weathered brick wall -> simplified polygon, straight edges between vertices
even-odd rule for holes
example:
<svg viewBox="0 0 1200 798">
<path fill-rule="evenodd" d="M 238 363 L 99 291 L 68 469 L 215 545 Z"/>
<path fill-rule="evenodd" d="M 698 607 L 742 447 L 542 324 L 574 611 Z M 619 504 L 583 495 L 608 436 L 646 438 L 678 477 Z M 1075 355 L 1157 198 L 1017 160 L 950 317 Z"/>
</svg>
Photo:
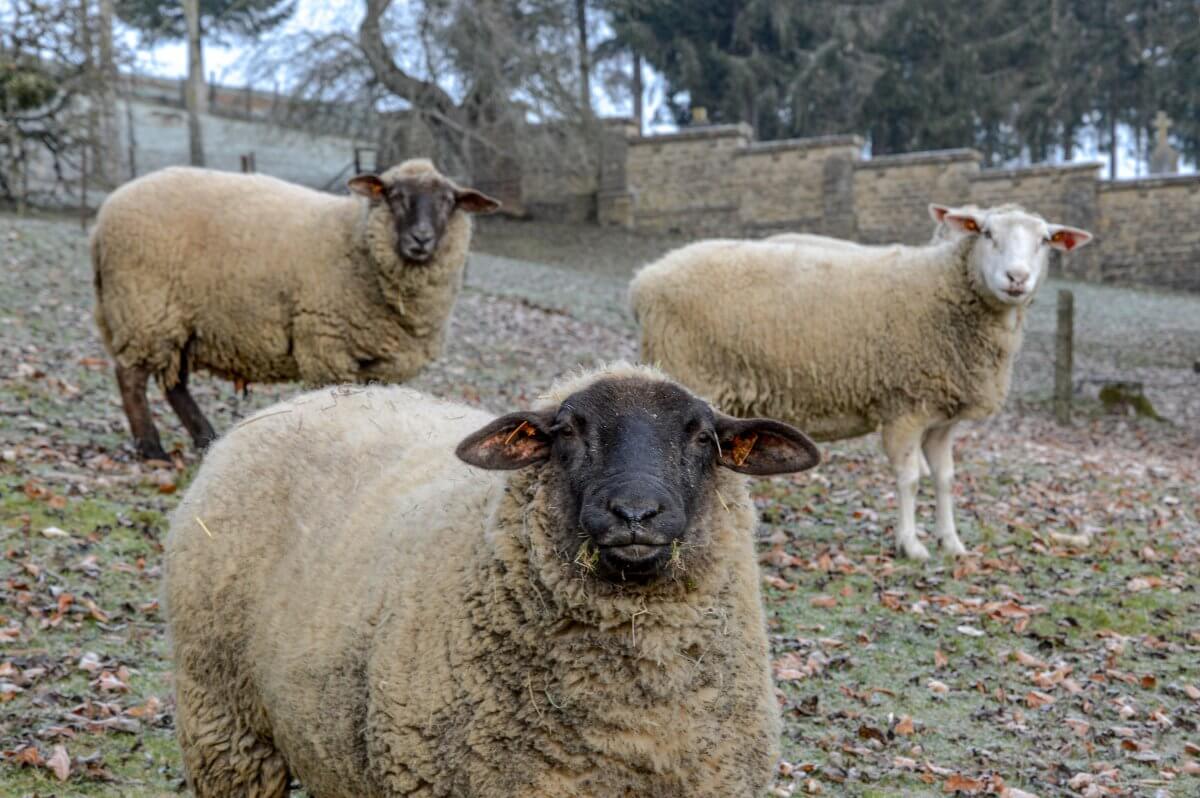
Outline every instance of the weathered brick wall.
<svg viewBox="0 0 1200 798">
<path fill-rule="evenodd" d="M 626 172 L 633 204 L 635 224 L 638 229 L 657 231 L 678 230 L 704 235 L 731 235 L 740 233 L 739 210 L 741 201 L 733 166 L 733 154 L 748 145 L 754 133 L 747 125 L 728 125 L 699 128 L 668 135 L 632 139 L 629 144 Z"/>
<path fill-rule="evenodd" d="M 743 232 L 749 236 L 788 230 L 802 230 L 832 235 L 849 235 L 847 209 L 852 209 L 853 168 L 863 148 L 863 140 L 856 136 L 839 136 L 748 144 L 733 153 L 733 177 L 739 199 L 739 221 Z"/>
<path fill-rule="evenodd" d="M 1194 291 L 1200 291 L 1200 176 L 1184 176 L 1122 181 L 1106 181 L 1099 184 L 1099 221 L 1093 230 L 1098 235 L 1097 250 L 1100 262 L 1098 273 L 1090 276 L 1106 282 L 1132 283 Z"/>
<path fill-rule="evenodd" d="M 979 173 L 980 153 L 967 149 L 879 157 L 856 164 L 854 180 L 855 239 L 865 243 L 881 243 L 900 242 L 914 244 L 929 241 L 933 226 L 928 214 L 928 206 L 932 201 L 947 204 L 964 204 L 969 201 L 971 180 Z"/>
</svg>

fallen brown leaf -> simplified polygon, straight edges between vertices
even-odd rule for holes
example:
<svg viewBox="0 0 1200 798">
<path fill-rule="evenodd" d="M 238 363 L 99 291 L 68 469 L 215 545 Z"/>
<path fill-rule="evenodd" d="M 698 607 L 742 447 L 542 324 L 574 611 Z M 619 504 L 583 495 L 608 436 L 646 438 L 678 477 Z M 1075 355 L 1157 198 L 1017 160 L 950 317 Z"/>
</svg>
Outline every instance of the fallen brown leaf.
<svg viewBox="0 0 1200 798">
<path fill-rule="evenodd" d="M 70 773 L 71 760 L 69 755 L 65 746 L 61 744 L 53 745 L 52 754 L 48 760 L 46 760 L 45 766 L 53 772 L 60 782 L 64 782 L 68 780 Z"/>
<path fill-rule="evenodd" d="M 960 774 L 954 774 L 947 779 L 943 784 L 943 791 L 947 793 L 958 792 L 963 792 L 969 794 L 980 794 L 986 787 L 985 783 L 981 780 L 967 777 Z"/>
</svg>

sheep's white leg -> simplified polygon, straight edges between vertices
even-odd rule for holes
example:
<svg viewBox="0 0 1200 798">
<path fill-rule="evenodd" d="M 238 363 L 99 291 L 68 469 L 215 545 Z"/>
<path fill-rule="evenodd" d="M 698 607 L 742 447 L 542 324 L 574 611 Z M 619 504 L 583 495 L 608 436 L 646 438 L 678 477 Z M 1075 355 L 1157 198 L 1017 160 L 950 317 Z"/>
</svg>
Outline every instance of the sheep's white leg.
<svg viewBox="0 0 1200 798">
<path fill-rule="evenodd" d="M 896 530 L 896 549 L 910 559 L 923 560 L 930 558 L 927 549 L 916 537 L 915 511 L 916 497 L 920 475 L 921 444 L 925 426 L 910 421 L 906 423 L 892 423 L 883 428 L 883 445 L 897 479 L 899 514 Z"/>
<path fill-rule="evenodd" d="M 924 445 L 925 456 L 929 463 L 934 480 L 936 503 L 936 521 L 935 534 L 946 553 L 958 556 L 967 552 L 956 532 L 953 501 L 953 485 L 954 473 L 953 450 L 954 424 L 948 424 L 930 429 L 925 436 Z"/>
</svg>

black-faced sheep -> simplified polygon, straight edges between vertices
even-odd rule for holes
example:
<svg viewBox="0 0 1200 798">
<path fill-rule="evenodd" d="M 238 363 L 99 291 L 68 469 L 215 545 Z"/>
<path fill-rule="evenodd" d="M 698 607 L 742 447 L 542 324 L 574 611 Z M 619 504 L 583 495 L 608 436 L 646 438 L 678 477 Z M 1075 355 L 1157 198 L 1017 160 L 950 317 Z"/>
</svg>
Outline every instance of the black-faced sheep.
<svg viewBox="0 0 1200 798">
<path fill-rule="evenodd" d="M 91 240 L 98 327 L 114 361 L 123 404 L 140 456 L 166 459 L 146 399 L 147 380 L 154 375 L 163 384 L 168 400 L 200 449 L 216 436 L 186 387 L 189 372 L 201 368 L 243 383 L 301 380 L 312 385 L 353 381 L 401 381 L 409 378 L 441 352 L 446 323 L 459 289 L 472 233 L 466 213 L 491 212 L 499 204 L 481 193 L 455 185 L 425 160 L 410 160 L 379 175 L 359 175 L 348 183 L 359 198 L 330 195 L 261 175 L 241 175 L 189 168 L 168 168 L 124 184 L 102 204 Z"/>
<path fill-rule="evenodd" d="M 189 781 L 198 796 L 282 796 L 291 775 L 321 798 L 412 796 L 559 798 L 626 796 L 721 798 L 758 795 L 772 777 L 780 734 L 753 543 L 757 515 L 740 472 L 761 475 L 805 470 L 820 460 L 812 441 L 784 423 L 726 417 L 650 368 L 618 365 L 561 382 L 530 411 L 495 417 L 396 387 L 317 391 L 251 417 L 214 445 L 174 517 L 167 545 L 166 596 L 176 668 L 178 733 Z"/>
<path fill-rule="evenodd" d="M 855 437 L 882 428 L 883 445 L 897 476 L 900 518 L 896 531 L 897 549 L 912 559 L 930 556 L 916 536 L 915 501 L 922 449 L 935 479 L 936 535 L 949 554 L 965 553 L 955 527 L 952 499 L 954 425 L 963 420 L 983 418 L 999 410 L 1008 393 L 1014 356 L 1021 345 L 1024 311 L 1044 279 L 1050 249 L 1070 251 L 1088 243 L 1092 235 L 1007 206 L 999 209 L 945 211 L 939 221 L 956 231 L 953 238 L 924 246 L 830 246 L 825 243 L 712 240 L 686 246 L 643 268 L 631 282 L 631 308 L 641 327 L 641 355 L 729 413 L 775 416 L 802 427 L 820 441 Z"/>
</svg>

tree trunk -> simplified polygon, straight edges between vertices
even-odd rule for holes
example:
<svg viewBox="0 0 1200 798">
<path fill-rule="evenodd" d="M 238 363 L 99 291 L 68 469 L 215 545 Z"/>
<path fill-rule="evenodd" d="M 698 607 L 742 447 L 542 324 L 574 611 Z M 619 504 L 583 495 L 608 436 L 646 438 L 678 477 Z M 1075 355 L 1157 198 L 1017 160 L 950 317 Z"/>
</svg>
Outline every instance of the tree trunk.
<svg viewBox="0 0 1200 798">
<path fill-rule="evenodd" d="M 580 81 L 580 95 L 581 111 L 585 121 L 590 121 L 593 115 L 590 78 L 590 53 L 587 27 L 586 0 L 575 0 L 575 12 L 578 35 L 577 45 L 578 50 Z"/>
<path fill-rule="evenodd" d="M 634 52 L 633 57 L 632 92 L 633 96 L 633 113 L 639 137 L 644 134 L 644 111 L 643 100 L 642 61 L 640 54 Z"/>
<path fill-rule="evenodd" d="M 132 77 L 127 86 L 128 93 L 126 97 L 125 107 L 126 125 L 126 138 L 128 165 L 128 174 L 130 180 L 138 176 L 136 157 L 137 148 L 133 107 L 133 98 Z"/>
<path fill-rule="evenodd" d="M 88 182 L 88 169 L 95 170 L 97 166 L 96 152 L 100 146 L 100 129 L 101 101 L 99 90 L 100 79 L 98 74 L 92 33 L 94 21 L 92 18 L 89 0 L 80 0 L 77 11 L 77 20 L 80 46 L 83 56 L 83 94 L 86 99 L 86 129 L 84 139 L 81 143 L 82 156 L 82 190 L 81 205 L 86 205 L 86 194 Z"/>
<path fill-rule="evenodd" d="M 1115 104 L 1110 104 L 1109 113 L 1110 155 L 1110 179 L 1114 180 L 1117 179 L 1118 167 L 1118 154 L 1119 150 L 1118 137 L 1118 125 Z"/>
<path fill-rule="evenodd" d="M 26 215 L 27 185 L 24 175 L 24 141 L 15 122 L 15 117 L 10 101 L 10 94 L 6 92 L 4 97 L 5 107 L 5 116 L 11 122 L 8 126 L 10 158 L 9 172 L 7 176 L 16 204 L 17 215 L 22 216 Z"/>
<path fill-rule="evenodd" d="M 205 166 L 205 161 L 200 114 L 205 108 L 204 76 L 199 11 L 199 0 L 183 0 L 183 8 L 187 25 L 187 50 L 188 70 L 185 94 L 185 100 L 187 109 L 190 163 L 194 166 Z"/>
<path fill-rule="evenodd" d="M 98 82 L 96 96 L 100 114 L 96 158 L 97 172 L 108 186 L 114 186 L 121 182 L 120 155 L 120 133 L 117 120 L 117 88 L 118 75 L 114 57 L 113 42 L 113 0 L 99 0 L 98 37 Z"/>
<path fill-rule="evenodd" d="M 467 113 L 457 105 L 452 97 L 434 82 L 412 77 L 396 64 L 392 52 L 383 38 L 381 21 L 393 0 L 366 0 L 365 12 L 358 31 L 359 46 L 375 79 L 390 92 L 408 101 L 427 123 L 435 137 L 452 151 L 453 157 L 466 167 L 468 177 L 472 174 L 470 166 L 472 143 L 486 144 L 470 126 Z"/>
</svg>

